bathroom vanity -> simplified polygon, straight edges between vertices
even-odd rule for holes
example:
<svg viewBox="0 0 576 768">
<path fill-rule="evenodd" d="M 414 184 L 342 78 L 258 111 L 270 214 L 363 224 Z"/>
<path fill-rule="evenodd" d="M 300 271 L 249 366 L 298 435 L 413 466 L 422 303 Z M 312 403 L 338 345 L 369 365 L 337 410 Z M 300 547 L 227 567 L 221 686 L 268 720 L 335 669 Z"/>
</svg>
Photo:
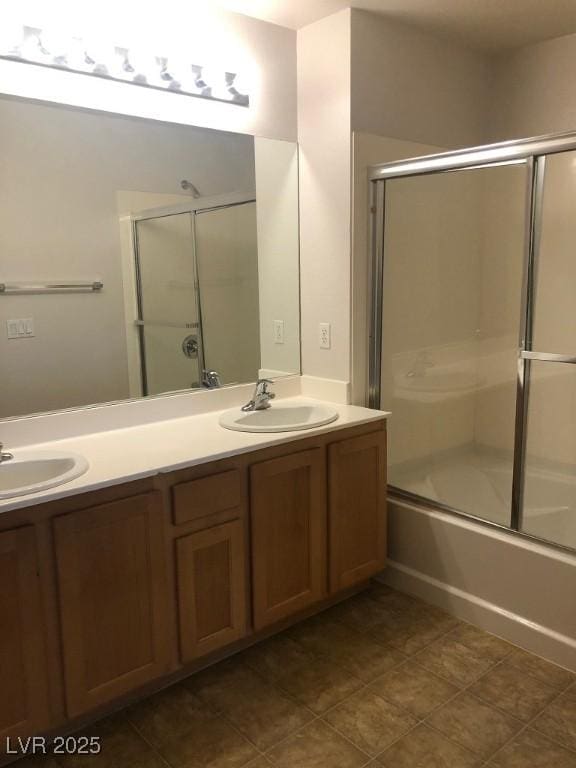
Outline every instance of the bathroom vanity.
<svg viewBox="0 0 576 768">
<path fill-rule="evenodd" d="M 82 438 L 76 441 L 93 466 L 68 489 L 18 500 L 18 505 L 0 503 L 0 656 L 3 686 L 0 702 L 0 738 L 67 731 L 209 664 L 328 605 L 355 590 L 384 567 L 386 547 L 386 419 L 382 412 L 342 405 L 338 421 L 307 432 L 259 435 L 228 432 L 218 425 L 216 413 L 151 425 Z M 87 449 L 95 436 L 100 466 Z M 133 446 L 128 469 L 121 466 L 129 444 Z"/>
</svg>

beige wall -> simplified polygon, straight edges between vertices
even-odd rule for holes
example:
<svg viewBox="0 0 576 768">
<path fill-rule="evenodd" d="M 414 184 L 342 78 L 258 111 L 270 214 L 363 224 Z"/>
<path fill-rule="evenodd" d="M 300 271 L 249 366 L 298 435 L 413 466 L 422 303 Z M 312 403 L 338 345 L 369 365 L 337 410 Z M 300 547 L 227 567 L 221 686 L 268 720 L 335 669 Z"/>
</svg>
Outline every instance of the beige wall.
<svg viewBox="0 0 576 768">
<path fill-rule="evenodd" d="M 490 120 L 487 139 L 495 141 L 542 135 L 551 133 L 576 130 L 576 94 L 574 87 L 576 76 L 576 34 L 562 37 L 522 48 L 500 57 L 495 62 L 494 87 L 490 104 Z"/>
<path fill-rule="evenodd" d="M 3 282 L 103 279 L 104 289 L 101 294 L 57 296 L 7 296 L 0 299 L 0 358 L 3 362 L 1 415 L 8 416 L 128 397 L 128 386 L 117 192 L 123 189 L 178 194 L 180 179 L 190 177 L 204 195 L 254 188 L 253 138 L 23 102 L 4 98 L 0 102 L 0 245 Z M 36 334 L 33 339 L 6 340 L 5 319 L 34 316 Z"/>
<path fill-rule="evenodd" d="M 353 130 L 403 140 L 452 148 L 481 143 L 484 139 L 484 130 L 492 83 L 491 67 L 487 57 L 445 40 L 389 19 L 384 16 L 354 9 L 351 16 L 351 117 Z"/>
<path fill-rule="evenodd" d="M 451 147 L 477 143 L 483 139 L 491 76 L 490 66 L 482 56 L 379 16 L 354 9 L 335 14 L 298 31 L 299 136 L 301 155 L 301 201 L 303 373 L 352 382 L 354 402 L 364 401 L 366 321 L 361 309 L 366 306 L 366 265 L 365 256 L 367 211 L 366 200 L 360 197 L 353 211 L 354 258 L 351 246 L 351 186 L 356 196 L 365 179 L 367 164 L 425 153 L 437 146 Z M 318 323 L 332 323 L 332 351 L 318 349 Z M 351 130 L 377 137 L 354 148 L 354 182 L 349 168 L 352 162 Z"/>
<path fill-rule="evenodd" d="M 350 379 L 350 253 L 351 231 L 350 219 L 351 199 L 350 10 L 344 10 L 308 26 L 298 32 L 298 137 L 300 145 L 300 226 L 301 260 L 302 367 L 305 374 L 346 381 Z M 331 324 L 332 348 L 319 349 L 319 325 L 323 321 Z"/>
<path fill-rule="evenodd" d="M 298 149 L 296 144 L 269 139 L 255 138 L 255 154 L 258 242 L 258 276 L 259 282 L 261 370 L 264 376 L 300 373 L 299 237 L 298 224 Z M 274 321 L 282 321 L 284 325 L 284 344 L 274 343 Z"/>
</svg>

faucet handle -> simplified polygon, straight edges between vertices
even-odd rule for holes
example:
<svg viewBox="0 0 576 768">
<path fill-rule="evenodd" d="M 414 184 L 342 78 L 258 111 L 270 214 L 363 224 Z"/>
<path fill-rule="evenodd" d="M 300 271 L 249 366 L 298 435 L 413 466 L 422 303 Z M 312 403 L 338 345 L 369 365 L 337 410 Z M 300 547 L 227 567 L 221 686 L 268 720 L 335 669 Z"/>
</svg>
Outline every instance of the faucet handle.
<svg viewBox="0 0 576 768">
<path fill-rule="evenodd" d="M 274 397 L 273 393 L 269 393 L 268 386 L 274 384 L 273 380 L 266 378 L 258 378 L 256 382 L 256 390 L 257 392 L 270 395 L 270 397 Z"/>
<path fill-rule="evenodd" d="M 8 461 L 14 458 L 13 454 L 3 451 L 4 445 L 1 441 L 0 443 L 0 463 L 5 462 L 3 461 Z"/>
</svg>

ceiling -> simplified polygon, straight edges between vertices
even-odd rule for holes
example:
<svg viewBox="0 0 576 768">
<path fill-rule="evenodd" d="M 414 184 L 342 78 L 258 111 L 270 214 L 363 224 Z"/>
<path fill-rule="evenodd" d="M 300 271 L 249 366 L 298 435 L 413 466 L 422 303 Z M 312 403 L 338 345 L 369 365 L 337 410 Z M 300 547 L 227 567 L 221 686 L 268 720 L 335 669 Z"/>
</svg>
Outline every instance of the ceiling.
<svg viewBox="0 0 576 768">
<path fill-rule="evenodd" d="M 576 0 L 216 0 L 216 4 L 231 10 L 291 28 L 296 29 L 347 7 L 359 8 L 382 14 L 396 20 L 412 24 L 436 34 L 458 40 L 464 45 L 486 51 L 497 52 L 576 32 Z"/>
</svg>

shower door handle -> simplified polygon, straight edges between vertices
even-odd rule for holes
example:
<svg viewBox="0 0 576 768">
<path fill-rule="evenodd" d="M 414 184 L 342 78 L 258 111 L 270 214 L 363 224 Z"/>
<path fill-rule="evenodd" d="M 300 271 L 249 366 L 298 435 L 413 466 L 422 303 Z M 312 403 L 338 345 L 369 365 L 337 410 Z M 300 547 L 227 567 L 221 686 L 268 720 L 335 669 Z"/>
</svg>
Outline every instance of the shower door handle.
<svg viewBox="0 0 576 768">
<path fill-rule="evenodd" d="M 534 360 L 546 362 L 566 363 L 571 364 L 576 364 L 576 356 L 563 354 L 532 351 L 527 351 L 525 350 L 520 352 L 520 357 L 525 360 Z"/>
</svg>

